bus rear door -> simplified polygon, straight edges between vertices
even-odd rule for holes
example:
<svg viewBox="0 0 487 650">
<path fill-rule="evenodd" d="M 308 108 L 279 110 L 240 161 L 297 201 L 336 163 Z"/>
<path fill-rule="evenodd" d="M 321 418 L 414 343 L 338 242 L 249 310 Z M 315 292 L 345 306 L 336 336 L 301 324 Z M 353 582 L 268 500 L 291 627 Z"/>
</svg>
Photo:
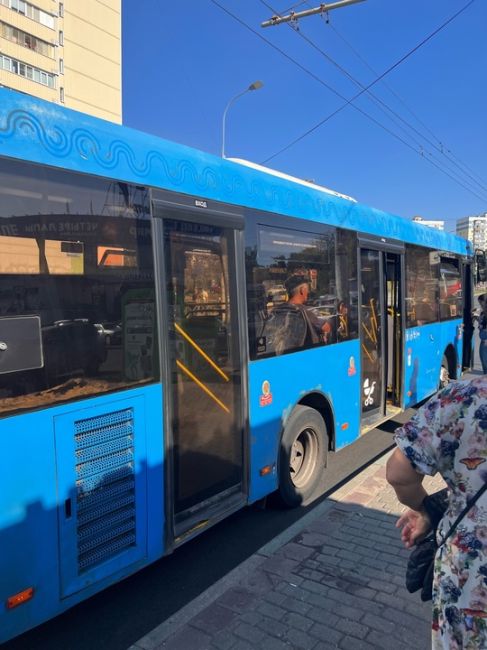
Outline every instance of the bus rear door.
<svg viewBox="0 0 487 650">
<path fill-rule="evenodd" d="M 361 297 L 360 309 L 361 377 L 361 431 L 366 431 L 400 410 L 402 389 L 402 307 L 403 247 L 392 242 L 387 242 L 383 239 L 360 238 L 359 260 Z"/>
</svg>

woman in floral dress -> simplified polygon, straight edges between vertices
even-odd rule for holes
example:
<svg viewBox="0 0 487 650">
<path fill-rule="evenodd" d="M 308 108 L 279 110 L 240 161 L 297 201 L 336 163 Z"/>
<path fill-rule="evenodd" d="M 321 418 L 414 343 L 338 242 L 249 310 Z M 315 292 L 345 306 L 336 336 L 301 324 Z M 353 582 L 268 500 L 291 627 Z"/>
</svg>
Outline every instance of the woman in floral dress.
<svg viewBox="0 0 487 650">
<path fill-rule="evenodd" d="M 449 531 L 450 527 L 466 505 L 467 500 L 473 497 L 487 479 L 487 377 L 483 376 L 470 381 L 454 382 L 423 406 L 408 423 L 396 431 L 397 448 L 388 461 L 386 477 L 395 490 L 400 502 L 411 508 L 398 521 L 404 543 L 409 548 L 430 530 L 431 525 L 422 504 L 426 494 L 421 482 L 425 475 L 441 474 L 448 486 L 448 508 L 438 527 L 438 540 Z M 433 588 L 432 648 L 450 650 L 487 648 L 487 491 L 479 499 L 460 522 L 454 532 L 436 554 Z"/>
</svg>

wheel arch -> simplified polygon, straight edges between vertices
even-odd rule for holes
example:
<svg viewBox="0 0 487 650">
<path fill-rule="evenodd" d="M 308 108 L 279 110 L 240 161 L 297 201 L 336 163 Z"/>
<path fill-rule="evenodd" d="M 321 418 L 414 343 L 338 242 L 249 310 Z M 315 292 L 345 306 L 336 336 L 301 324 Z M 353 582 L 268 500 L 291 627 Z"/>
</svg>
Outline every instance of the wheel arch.
<svg viewBox="0 0 487 650">
<path fill-rule="evenodd" d="M 320 413 L 324 420 L 327 428 L 329 445 L 328 450 L 335 450 L 335 419 L 332 404 L 325 394 L 319 391 L 312 391 L 301 397 L 297 404 L 298 405 L 306 406 L 312 408 Z"/>
<path fill-rule="evenodd" d="M 450 379 L 457 379 L 457 354 L 453 345 L 449 343 L 444 350 L 442 360 L 444 356 L 448 363 L 448 371 Z"/>
</svg>

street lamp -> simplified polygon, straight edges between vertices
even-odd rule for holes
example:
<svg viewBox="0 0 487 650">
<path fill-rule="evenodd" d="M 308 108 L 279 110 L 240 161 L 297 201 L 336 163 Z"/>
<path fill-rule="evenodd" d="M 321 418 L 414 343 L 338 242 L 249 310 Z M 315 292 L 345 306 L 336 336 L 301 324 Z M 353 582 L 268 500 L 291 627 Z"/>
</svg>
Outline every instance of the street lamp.
<svg viewBox="0 0 487 650">
<path fill-rule="evenodd" d="M 258 90 L 264 85 L 262 81 L 258 80 L 250 84 L 248 88 L 231 98 L 226 107 L 223 114 L 222 129 L 222 142 L 221 157 L 225 159 L 225 138 L 226 116 L 229 108 L 237 99 L 245 94 L 250 91 Z"/>
</svg>

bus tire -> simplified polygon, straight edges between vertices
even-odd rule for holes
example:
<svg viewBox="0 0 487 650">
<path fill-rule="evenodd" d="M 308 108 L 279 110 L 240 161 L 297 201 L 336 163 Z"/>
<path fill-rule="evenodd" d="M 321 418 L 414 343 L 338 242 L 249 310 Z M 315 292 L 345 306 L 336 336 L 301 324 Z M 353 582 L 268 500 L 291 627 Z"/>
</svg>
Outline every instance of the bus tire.
<svg viewBox="0 0 487 650">
<path fill-rule="evenodd" d="M 328 436 L 325 421 L 319 412 L 312 408 L 298 405 L 291 414 L 285 426 L 281 440 L 279 459 L 279 482 L 278 497 L 280 502 L 287 507 L 296 507 L 300 505 L 305 505 L 314 494 L 323 479 L 326 465 L 328 448 Z"/>
<path fill-rule="evenodd" d="M 439 386 L 439 390 L 443 389 L 449 384 L 450 380 L 449 365 L 448 360 L 446 355 L 443 356 L 440 369 Z"/>
</svg>

